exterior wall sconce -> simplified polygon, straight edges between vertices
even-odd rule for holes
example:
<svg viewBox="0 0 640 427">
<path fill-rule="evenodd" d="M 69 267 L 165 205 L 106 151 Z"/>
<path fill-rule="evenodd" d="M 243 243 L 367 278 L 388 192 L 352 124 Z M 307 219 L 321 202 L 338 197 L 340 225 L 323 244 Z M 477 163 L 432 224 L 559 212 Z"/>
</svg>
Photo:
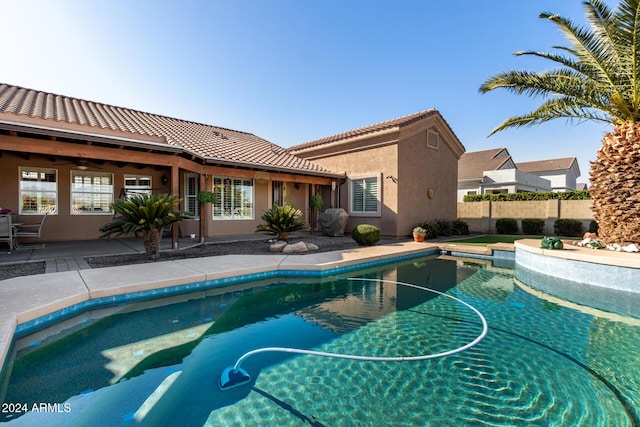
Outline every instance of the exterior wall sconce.
<svg viewBox="0 0 640 427">
<path fill-rule="evenodd" d="M 301 185 L 299 182 L 295 182 L 297 183 L 294 183 L 294 186 L 296 190 L 299 190 Z"/>
<path fill-rule="evenodd" d="M 166 175 L 162 175 L 161 178 L 161 182 L 164 186 L 165 185 L 168 183 L 168 177 Z"/>
</svg>

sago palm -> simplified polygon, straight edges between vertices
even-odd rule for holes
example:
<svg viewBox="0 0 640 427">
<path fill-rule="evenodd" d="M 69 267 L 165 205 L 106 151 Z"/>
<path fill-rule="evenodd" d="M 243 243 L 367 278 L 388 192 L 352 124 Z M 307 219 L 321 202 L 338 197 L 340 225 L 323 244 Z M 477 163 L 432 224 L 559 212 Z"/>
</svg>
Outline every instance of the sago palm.
<svg viewBox="0 0 640 427">
<path fill-rule="evenodd" d="M 278 240 L 288 241 L 288 233 L 306 228 L 307 224 L 300 219 L 302 212 L 291 205 L 280 206 L 274 203 L 271 209 L 264 211 L 262 218 L 264 223 L 257 226 L 256 231 L 266 231 L 276 233 Z"/>
<path fill-rule="evenodd" d="M 554 119 L 589 120 L 611 124 L 614 131 L 605 133 L 596 161 L 592 163 L 590 173 L 594 217 L 598 223 L 600 236 L 608 242 L 640 242 L 640 0 L 621 0 L 617 8 L 611 9 L 602 0 L 588 0 L 583 2 L 588 23 L 587 27 L 578 26 L 569 19 L 550 13 L 543 13 L 539 16 L 553 23 L 565 35 L 569 45 L 555 47 L 555 53 L 524 51 L 516 54 L 543 58 L 554 62 L 559 68 L 543 72 L 507 71 L 488 78 L 479 89 L 483 93 L 502 88 L 519 95 L 523 94 L 544 99 L 540 106 L 530 113 L 509 118 L 494 129 L 491 134 L 507 128 L 535 125 Z"/>
<path fill-rule="evenodd" d="M 162 229 L 174 223 L 191 217 L 189 213 L 174 210 L 181 200 L 175 196 L 164 194 L 144 195 L 135 195 L 127 199 L 118 199 L 111 205 L 116 215 L 113 220 L 101 226 L 99 230 L 103 233 L 101 237 L 135 234 L 142 232 L 146 255 L 151 259 L 157 260 L 159 252 L 159 237 Z"/>
</svg>

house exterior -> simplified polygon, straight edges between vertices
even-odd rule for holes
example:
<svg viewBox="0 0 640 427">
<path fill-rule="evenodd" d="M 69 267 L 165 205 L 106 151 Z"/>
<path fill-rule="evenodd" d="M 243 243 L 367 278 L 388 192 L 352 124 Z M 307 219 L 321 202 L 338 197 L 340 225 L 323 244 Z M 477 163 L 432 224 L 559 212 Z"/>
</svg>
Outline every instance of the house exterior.
<svg viewBox="0 0 640 427">
<path fill-rule="evenodd" d="M 350 214 L 346 229 L 350 230 L 358 224 L 367 223 L 380 227 L 382 235 L 399 237 L 409 235 L 413 227 L 423 222 L 441 218 L 456 219 L 456 180 L 459 160 L 465 149 L 447 123 L 437 110 L 431 109 L 309 142 L 289 148 L 289 152 L 299 157 L 313 162 L 328 170 L 345 174 L 347 179 L 342 181 L 330 200 L 331 206 L 340 206 Z"/>
<path fill-rule="evenodd" d="M 545 176 L 541 176 L 519 168 L 512 158 L 506 148 L 496 148 L 494 149 L 464 153 L 460 159 L 458 170 L 458 202 L 462 202 L 465 195 L 508 193 L 513 193 L 526 191 L 539 192 L 552 190 L 551 181 Z"/>
<path fill-rule="evenodd" d="M 134 193 L 168 193 L 178 195 L 183 201 L 180 209 L 191 212 L 196 219 L 183 221 L 171 234 L 176 248 L 180 232 L 202 236 L 218 236 L 253 233 L 261 220 L 262 211 L 268 209 L 272 203 L 290 203 L 303 211 L 308 221 L 309 198 L 317 188 L 335 188 L 345 176 L 295 156 L 281 147 L 249 133 L 197 123 L 0 83 L 0 207 L 13 209 L 22 223 L 37 223 L 45 212 L 49 214 L 42 236 L 43 241 L 82 240 L 99 238 L 99 227 L 114 218 L 110 206 L 114 199 Z M 215 192 L 219 202 L 206 208 L 198 205 L 196 196 L 202 190 Z"/>
<path fill-rule="evenodd" d="M 576 157 L 568 157 L 566 158 L 560 158 L 516 163 L 516 167 L 521 171 L 535 175 L 550 181 L 551 185 L 551 191 L 559 192 L 576 190 L 578 188 L 577 179 L 580 175 L 580 171 Z"/>
</svg>

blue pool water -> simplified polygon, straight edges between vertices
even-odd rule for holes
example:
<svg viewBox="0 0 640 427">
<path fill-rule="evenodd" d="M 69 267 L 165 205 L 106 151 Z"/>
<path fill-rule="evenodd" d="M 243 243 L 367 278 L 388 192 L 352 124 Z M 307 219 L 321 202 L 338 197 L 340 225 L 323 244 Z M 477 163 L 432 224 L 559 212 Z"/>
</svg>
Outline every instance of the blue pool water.
<svg viewBox="0 0 640 427">
<path fill-rule="evenodd" d="M 17 341 L 17 357 L 7 370 L 1 389 L 3 409 L 0 420 L 10 425 L 93 425 L 269 426 L 300 425 L 425 426 L 506 425 L 563 426 L 631 426 L 639 424 L 640 392 L 640 308 L 636 303 L 610 309 L 596 301 L 577 304 L 536 290 L 513 279 L 513 271 L 429 257 L 323 279 L 288 279 L 264 281 L 86 313 L 60 326 Z M 446 351 L 472 341 L 481 331 L 480 321 L 472 311 L 453 300 L 426 292 L 381 282 L 351 282 L 346 277 L 362 277 L 412 283 L 450 294 L 478 308 L 487 319 L 490 329 L 486 338 L 473 348 L 453 356 L 422 362 L 380 363 L 331 359 L 314 356 L 265 353 L 248 358 L 242 365 L 253 378 L 249 384 L 221 392 L 217 385 L 222 371 L 246 352 L 260 347 L 280 346 L 374 356 L 409 356 Z M 23 402 L 29 410 L 25 415 L 15 408 Z M 606 294 L 597 301 L 612 299 Z"/>
</svg>

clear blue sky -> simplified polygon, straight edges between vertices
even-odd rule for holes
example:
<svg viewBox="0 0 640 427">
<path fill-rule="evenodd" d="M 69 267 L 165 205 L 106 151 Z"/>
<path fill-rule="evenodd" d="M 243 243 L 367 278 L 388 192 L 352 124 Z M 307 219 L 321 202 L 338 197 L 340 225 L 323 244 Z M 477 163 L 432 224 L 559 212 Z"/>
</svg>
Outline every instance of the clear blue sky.
<svg viewBox="0 0 640 427">
<path fill-rule="evenodd" d="M 581 0 L 426 0 L 404 1 L 356 0 L 219 0 L 202 1 L 128 0 L 0 0 L 3 22 L 1 82 L 249 132 L 285 147 L 431 108 L 439 110 L 469 152 L 505 146 L 517 162 L 572 156 L 577 156 L 582 175 L 579 181 L 588 181 L 589 161 L 594 160 L 603 132 L 610 130 L 606 125 L 592 123 L 568 124 L 563 119 L 536 127 L 507 130 L 488 138 L 489 131 L 507 117 L 532 110 L 538 101 L 501 92 L 480 95 L 477 89 L 488 76 L 509 69 L 543 70 L 552 67 L 552 63 L 511 55 L 517 50 L 550 50 L 552 46 L 568 44 L 553 25 L 538 18 L 540 11 L 554 12 L 584 24 Z"/>
</svg>

